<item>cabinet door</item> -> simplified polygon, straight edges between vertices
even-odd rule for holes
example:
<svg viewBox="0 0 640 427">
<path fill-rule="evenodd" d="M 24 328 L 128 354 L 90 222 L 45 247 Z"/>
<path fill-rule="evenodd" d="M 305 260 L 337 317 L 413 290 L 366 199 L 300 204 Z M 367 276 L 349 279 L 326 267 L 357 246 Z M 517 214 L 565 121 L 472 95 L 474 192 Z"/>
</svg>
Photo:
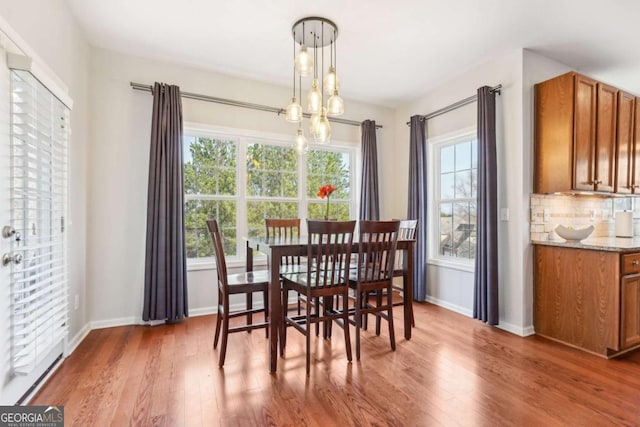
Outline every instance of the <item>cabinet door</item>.
<svg viewBox="0 0 640 427">
<path fill-rule="evenodd" d="M 617 103 L 617 89 L 610 86 L 598 83 L 597 100 L 596 139 L 595 178 L 595 190 L 601 192 L 614 192 L 615 170 L 615 153 L 616 131 Z"/>
<path fill-rule="evenodd" d="M 621 301 L 620 338 L 621 349 L 627 348 L 635 345 L 640 344 L 640 274 L 624 276 L 621 282 Z"/>
<path fill-rule="evenodd" d="M 632 171 L 633 177 L 632 181 L 633 189 L 633 193 L 637 194 L 640 193 L 640 98 L 635 97 L 635 105 L 634 124 L 634 154 L 633 156 L 634 160 L 632 165 L 633 173 Z"/>
<path fill-rule="evenodd" d="M 634 148 L 634 119 L 635 97 L 625 92 L 619 91 L 617 104 L 616 147 L 616 170 L 615 193 L 630 194 L 634 188 L 633 185 L 633 162 L 635 153 Z"/>
<path fill-rule="evenodd" d="M 597 83 L 596 81 L 580 75 L 575 75 L 574 99 L 574 136 L 573 189 L 579 190 L 592 191 L 595 189 L 595 166 L 594 162 L 596 153 L 596 95 Z"/>
</svg>

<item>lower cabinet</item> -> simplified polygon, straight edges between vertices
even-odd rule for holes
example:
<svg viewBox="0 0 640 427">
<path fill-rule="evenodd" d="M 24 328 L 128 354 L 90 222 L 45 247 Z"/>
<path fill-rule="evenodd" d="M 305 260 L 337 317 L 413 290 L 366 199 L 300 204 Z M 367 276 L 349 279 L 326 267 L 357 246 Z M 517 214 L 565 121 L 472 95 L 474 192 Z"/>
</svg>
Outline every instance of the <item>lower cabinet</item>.
<svg viewBox="0 0 640 427">
<path fill-rule="evenodd" d="M 622 277 L 621 285 L 621 348 L 624 349 L 638 345 L 640 345 L 640 274 L 635 274 Z"/>
<path fill-rule="evenodd" d="M 640 253 L 622 254 L 618 252 L 539 245 L 535 245 L 534 300 L 534 327 L 537 334 L 606 357 L 613 357 L 636 347 L 640 348 Z"/>
</svg>

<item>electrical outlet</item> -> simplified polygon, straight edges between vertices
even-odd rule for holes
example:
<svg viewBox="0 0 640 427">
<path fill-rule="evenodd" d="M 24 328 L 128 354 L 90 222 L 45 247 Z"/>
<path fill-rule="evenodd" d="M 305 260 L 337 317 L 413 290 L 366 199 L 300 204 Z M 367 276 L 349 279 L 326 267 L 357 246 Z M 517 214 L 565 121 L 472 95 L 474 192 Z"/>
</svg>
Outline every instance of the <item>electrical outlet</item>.
<svg viewBox="0 0 640 427">
<path fill-rule="evenodd" d="M 547 223 L 548 222 L 550 221 L 550 212 L 549 208 L 544 208 L 543 211 L 543 222 Z"/>
<path fill-rule="evenodd" d="M 74 303 L 74 309 L 77 310 L 79 309 L 80 299 L 78 294 L 75 294 Z"/>
<path fill-rule="evenodd" d="M 509 209 L 507 208 L 501 208 L 500 211 L 500 219 L 503 221 L 509 221 Z"/>
</svg>

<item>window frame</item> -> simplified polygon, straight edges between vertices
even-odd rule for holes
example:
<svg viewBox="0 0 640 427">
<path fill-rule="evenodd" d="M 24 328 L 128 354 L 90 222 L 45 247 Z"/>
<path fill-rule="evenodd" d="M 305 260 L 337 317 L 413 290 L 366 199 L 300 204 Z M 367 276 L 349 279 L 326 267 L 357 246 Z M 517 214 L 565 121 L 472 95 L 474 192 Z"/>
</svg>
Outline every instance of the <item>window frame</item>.
<svg viewBox="0 0 640 427">
<path fill-rule="evenodd" d="M 440 211 L 440 177 L 441 167 L 438 156 L 441 148 L 472 140 L 477 140 L 477 128 L 474 126 L 461 129 L 442 135 L 427 139 L 428 155 L 427 163 L 430 171 L 429 176 L 428 203 L 429 208 L 427 213 L 428 235 L 431 236 L 428 240 L 427 251 L 427 264 L 439 266 L 469 272 L 475 272 L 475 259 L 465 258 L 458 258 L 451 256 L 440 255 L 440 239 L 433 236 L 440 236 L 438 220 Z"/>
<path fill-rule="evenodd" d="M 214 196 L 208 195 L 200 197 L 184 194 L 184 200 L 204 199 L 231 200 L 237 200 L 236 215 L 236 223 L 237 237 L 236 256 L 226 256 L 227 268 L 240 268 L 245 266 L 245 246 L 242 237 L 248 235 L 248 229 L 246 205 L 248 201 L 268 201 L 297 202 L 299 206 L 298 211 L 301 218 L 305 217 L 309 200 L 306 194 L 307 177 L 306 172 L 307 153 L 299 154 L 298 169 L 299 184 L 297 199 L 284 197 L 272 198 L 260 196 L 247 197 L 246 191 L 247 181 L 247 174 L 246 161 L 248 144 L 259 143 L 276 146 L 293 147 L 293 135 L 227 127 L 193 122 L 183 122 L 183 136 L 189 136 L 226 139 L 236 141 L 237 147 L 237 168 L 236 173 L 237 191 L 235 196 Z M 309 144 L 309 150 L 324 150 L 348 153 L 350 157 L 350 189 L 349 208 L 353 217 L 357 217 L 358 209 L 360 173 L 360 143 L 332 139 L 330 144 L 315 144 L 311 138 Z M 187 271 L 191 271 L 215 269 L 215 257 L 204 257 L 200 258 L 187 258 Z M 254 266 L 266 265 L 266 256 L 262 254 L 256 255 L 254 257 Z M 301 234 L 306 236 L 306 222 L 301 220 Z"/>
</svg>

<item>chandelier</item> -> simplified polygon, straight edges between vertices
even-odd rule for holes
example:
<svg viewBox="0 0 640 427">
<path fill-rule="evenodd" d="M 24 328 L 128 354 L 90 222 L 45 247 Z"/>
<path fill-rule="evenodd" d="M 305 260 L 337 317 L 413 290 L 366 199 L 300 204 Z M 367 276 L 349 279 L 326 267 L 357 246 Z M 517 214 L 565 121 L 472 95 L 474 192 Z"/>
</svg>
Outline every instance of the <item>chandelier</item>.
<svg viewBox="0 0 640 427">
<path fill-rule="evenodd" d="M 290 122 L 299 123 L 295 143 L 296 149 L 300 152 L 307 150 L 308 146 L 302 125 L 303 117 L 309 117 L 309 131 L 315 142 L 323 145 L 330 141 L 331 131 L 328 116 L 338 116 L 344 113 L 344 103 L 339 94 L 339 80 L 337 76 L 337 65 L 336 42 L 338 31 L 336 24 L 327 19 L 319 17 L 308 17 L 299 20 L 292 26 L 293 44 L 293 93 L 291 102 L 286 108 L 285 119 Z M 311 85 L 306 97 L 307 113 L 303 113 L 302 100 L 302 77 L 311 77 Z M 324 76 L 321 76 L 325 69 L 325 47 L 327 47 L 330 64 Z M 296 55 L 296 45 L 301 45 Z M 296 79 L 298 92 L 296 98 Z M 320 77 L 318 71 L 320 64 Z"/>
</svg>

